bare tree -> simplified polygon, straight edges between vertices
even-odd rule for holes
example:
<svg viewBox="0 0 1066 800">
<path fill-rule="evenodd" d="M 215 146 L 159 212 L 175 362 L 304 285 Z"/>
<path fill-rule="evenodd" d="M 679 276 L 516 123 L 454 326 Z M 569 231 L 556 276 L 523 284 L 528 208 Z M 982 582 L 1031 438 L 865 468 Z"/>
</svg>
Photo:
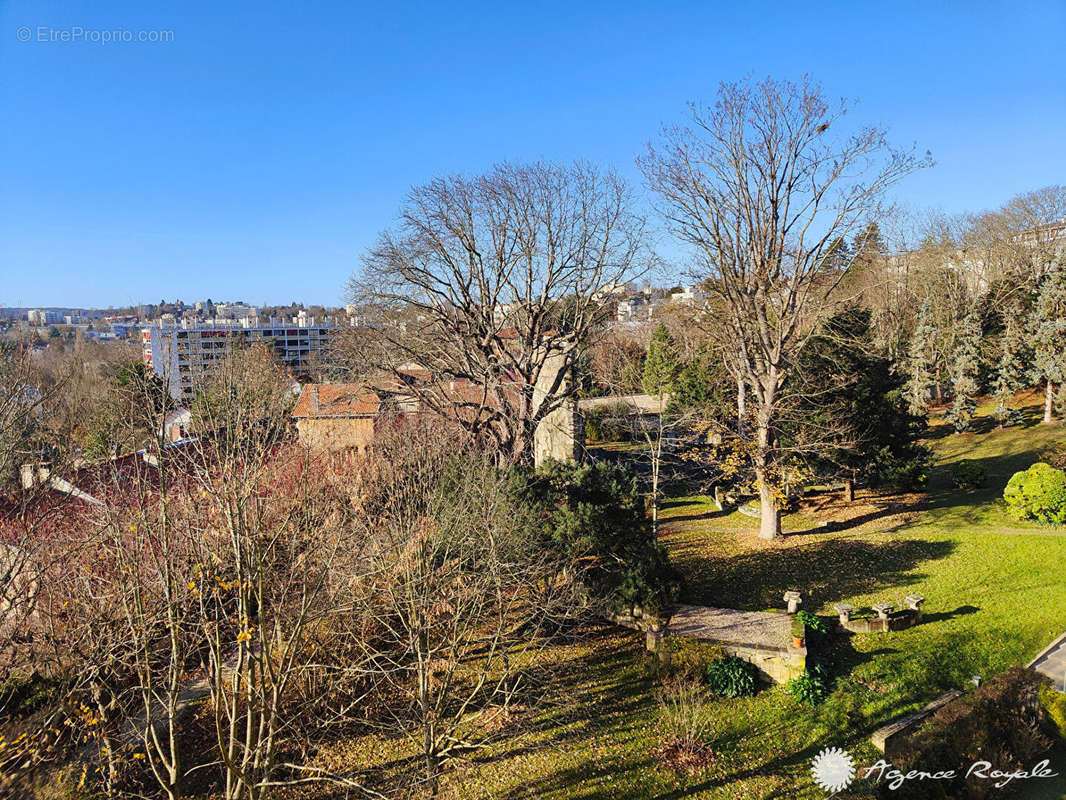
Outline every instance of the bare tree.
<svg viewBox="0 0 1066 800">
<path fill-rule="evenodd" d="M 425 406 L 458 421 L 475 434 L 491 439 L 506 460 L 530 461 L 536 426 L 573 394 L 570 372 L 578 353 L 603 323 L 610 289 L 643 273 L 652 263 L 643 243 L 644 220 L 632 210 L 631 191 L 618 176 L 581 163 L 567 166 L 539 163 L 526 166 L 502 164 L 482 176 L 441 178 L 411 191 L 396 228 L 386 232 L 365 258 L 362 272 L 349 283 L 353 298 L 376 322 L 376 336 L 361 335 L 371 351 L 366 363 L 386 368 L 409 385 Z M 423 379 L 410 382 L 412 361 Z"/>
<path fill-rule="evenodd" d="M 376 636 L 361 638 L 388 711 L 380 724 L 386 731 L 405 734 L 423 763 L 412 786 L 436 797 L 442 771 L 450 762 L 481 749 L 514 729 L 517 699 L 528 710 L 536 695 L 529 681 L 538 650 L 547 645 L 577 596 L 573 579 L 562 579 L 568 566 L 539 537 L 537 516 L 509 492 L 509 476 L 467 445 L 467 457 L 456 459 L 455 441 L 435 426 L 414 423 L 381 438 L 365 481 L 365 524 L 353 534 L 371 543 L 374 591 L 366 595 L 368 615 L 378 621 Z"/>
<path fill-rule="evenodd" d="M 843 102 L 831 106 L 817 85 L 805 77 L 799 84 L 770 80 L 722 85 L 714 108 L 692 105 L 689 124 L 664 130 L 661 144 L 652 146 L 640 163 L 649 185 L 661 197 L 663 213 L 676 236 L 693 247 L 713 298 L 722 299 L 726 314 L 720 334 L 730 342 L 739 374 L 755 402 L 755 468 L 762 509 L 761 536 L 774 539 L 781 531 L 775 472 L 780 456 L 775 421 L 782 393 L 800 348 L 831 311 L 830 297 L 844 274 L 839 268 L 828 269 L 823 258 L 832 241 L 849 238 L 873 217 L 887 188 L 923 164 L 911 151 L 892 150 L 880 128 L 864 128 L 851 135 L 835 136 L 848 106 Z"/>
</svg>

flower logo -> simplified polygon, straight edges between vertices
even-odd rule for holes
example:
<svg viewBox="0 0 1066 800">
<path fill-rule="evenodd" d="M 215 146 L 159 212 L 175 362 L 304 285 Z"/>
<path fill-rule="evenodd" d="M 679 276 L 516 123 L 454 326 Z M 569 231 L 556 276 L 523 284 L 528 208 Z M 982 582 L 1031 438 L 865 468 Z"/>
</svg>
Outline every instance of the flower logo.
<svg viewBox="0 0 1066 800">
<path fill-rule="evenodd" d="M 854 779 L 856 770 L 852 758 L 845 750 L 833 747 L 823 749 L 811 762 L 811 773 L 815 783 L 828 792 L 836 793 L 847 787 Z"/>
</svg>

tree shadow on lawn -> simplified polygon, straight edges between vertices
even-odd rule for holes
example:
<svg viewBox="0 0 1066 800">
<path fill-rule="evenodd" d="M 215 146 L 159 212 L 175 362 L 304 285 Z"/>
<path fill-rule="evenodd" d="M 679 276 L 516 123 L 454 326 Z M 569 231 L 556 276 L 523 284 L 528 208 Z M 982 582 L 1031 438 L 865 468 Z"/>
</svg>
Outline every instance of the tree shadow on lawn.
<svg viewBox="0 0 1066 800">
<path fill-rule="evenodd" d="M 1024 429 L 1033 427 L 1043 422 L 1043 407 L 1039 404 L 1030 404 L 1014 409 L 1019 422 L 1009 427 Z M 942 414 L 949 410 L 946 406 L 935 411 L 939 416 L 940 422 L 929 424 L 924 438 L 931 440 L 943 439 L 956 433 L 952 424 L 944 420 Z M 992 415 L 980 413 L 972 419 L 969 433 L 980 434 L 987 434 L 998 428 L 998 423 Z"/>
<path fill-rule="evenodd" d="M 546 748 L 563 746 L 568 742 L 625 730 L 631 726 L 631 716 L 655 706 L 654 683 L 645 662 L 648 657 L 640 634 L 617 628 L 603 627 L 588 632 L 584 643 L 601 645 L 593 653 L 559 661 L 552 665 L 551 674 L 544 687 L 547 694 L 535 717 L 522 726 L 520 735 L 509 740 L 506 747 L 478 758 L 478 763 L 494 763 Z M 550 732 L 549 740 L 543 741 L 540 736 Z"/>
<path fill-rule="evenodd" d="M 921 620 L 920 624 L 938 622 L 952 619 L 959 616 L 969 615 L 980 611 L 980 608 L 972 605 L 965 605 L 959 607 L 952 611 L 941 612 L 937 612 L 929 614 L 923 614 Z"/>
<path fill-rule="evenodd" d="M 921 562 L 949 557 L 955 548 L 954 542 L 907 539 L 878 542 L 839 538 L 790 547 L 772 548 L 728 556 L 680 555 L 674 562 L 685 578 L 685 596 L 690 601 L 725 607 L 756 610 L 781 606 L 783 593 L 791 588 L 801 591 L 805 608 L 812 611 L 828 603 L 838 602 L 852 596 L 911 584 L 927 576 L 914 570 Z"/>
</svg>

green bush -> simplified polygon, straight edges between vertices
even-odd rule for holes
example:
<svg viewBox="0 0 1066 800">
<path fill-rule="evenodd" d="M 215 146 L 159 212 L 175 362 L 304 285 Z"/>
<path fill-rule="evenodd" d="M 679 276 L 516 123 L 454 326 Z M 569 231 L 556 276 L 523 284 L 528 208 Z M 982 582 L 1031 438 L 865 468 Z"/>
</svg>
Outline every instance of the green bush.
<svg viewBox="0 0 1066 800">
<path fill-rule="evenodd" d="M 591 440 L 613 442 L 626 441 L 632 439 L 632 431 L 627 417 L 628 407 L 623 404 L 617 404 L 610 407 L 597 407 L 585 413 L 584 418 L 584 426 L 586 437 Z"/>
<path fill-rule="evenodd" d="M 559 554 L 573 562 L 578 578 L 590 589 L 594 598 L 615 612 L 628 613 L 639 604 L 647 613 L 658 614 L 667 611 L 676 600 L 680 587 L 680 577 L 670 564 L 665 547 L 657 541 L 644 510 L 644 499 L 632 470 L 602 462 L 586 465 L 549 461 L 535 470 L 519 468 L 514 471 L 512 491 L 537 509 L 541 518 L 545 549 Z"/>
<path fill-rule="evenodd" d="M 1066 693 L 1059 692 L 1050 686 L 1044 685 L 1040 690 L 1040 700 L 1049 720 L 1062 740 L 1066 741 Z"/>
<path fill-rule="evenodd" d="M 879 451 L 875 459 L 875 468 L 880 481 L 887 484 L 898 492 L 922 491 L 927 484 L 929 463 L 931 459 L 931 453 L 919 445 L 914 445 L 906 455 L 901 455 L 886 447 Z"/>
<path fill-rule="evenodd" d="M 1039 461 L 1027 470 L 1015 473 L 1009 481 L 1004 491 L 1004 499 L 1012 516 L 1021 520 L 1034 519 L 1041 522 L 1053 524 L 1066 524 L 1066 472 Z"/>
<path fill-rule="evenodd" d="M 824 675 L 817 671 L 807 669 L 797 677 L 790 680 L 786 685 L 786 693 L 795 699 L 811 706 L 818 705 L 828 694 L 828 683 Z"/>
<path fill-rule="evenodd" d="M 954 486 L 963 490 L 975 490 L 984 485 L 986 478 L 986 470 L 981 462 L 963 459 L 953 464 L 951 472 L 951 479 Z"/>
<path fill-rule="evenodd" d="M 806 628 L 819 634 L 824 634 L 828 633 L 828 627 L 824 621 L 819 617 L 805 610 L 799 610 L 794 618 Z"/>
<path fill-rule="evenodd" d="M 706 670 L 706 681 L 711 692 L 717 695 L 732 698 L 755 695 L 758 676 L 757 669 L 750 663 L 736 656 L 726 656 L 710 664 Z"/>
</svg>

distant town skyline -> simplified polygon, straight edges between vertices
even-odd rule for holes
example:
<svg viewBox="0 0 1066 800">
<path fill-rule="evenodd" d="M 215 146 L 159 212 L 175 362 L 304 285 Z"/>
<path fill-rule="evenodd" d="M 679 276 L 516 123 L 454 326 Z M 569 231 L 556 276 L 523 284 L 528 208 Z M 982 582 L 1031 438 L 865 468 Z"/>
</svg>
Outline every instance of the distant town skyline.
<svg viewBox="0 0 1066 800">
<path fill-rule="evenodd" d="M 807 72 L 822 82 L 828 95 L 859 99 L 852 120 L 885 124 L 894 142 L 930 150 L 938 165 L 902 183 L 894 197 L 910 206 L 956 213 L 994 208 L 1020 192 L 1066 181 L 1066 91 L 1058 64 L 1066 17 L 1062 2 L 806 4 L 801 13 L 782 3 L 549 3 L 544 5 L 328 3 L 307 7 L 190 3 L 168 8 L 134 3 L 13 0 L 0 6 L 0 101 L 6 113 L 0 136 L 4 175 L 0 196 L 0 306 L 90 308 L 222 297 L 260 304 L 344 305 L 344 284 L 380 231 L 392 223 L 409 187 L 454 172 L 477 173 L 500 161 L 583 159 L 615 168 L 640 189 L 634 159 L 662 125 L 681 120 L 687 100 L 712 101 L 719 82 L 751 75 L 794 79 Z"/>
</svg>

